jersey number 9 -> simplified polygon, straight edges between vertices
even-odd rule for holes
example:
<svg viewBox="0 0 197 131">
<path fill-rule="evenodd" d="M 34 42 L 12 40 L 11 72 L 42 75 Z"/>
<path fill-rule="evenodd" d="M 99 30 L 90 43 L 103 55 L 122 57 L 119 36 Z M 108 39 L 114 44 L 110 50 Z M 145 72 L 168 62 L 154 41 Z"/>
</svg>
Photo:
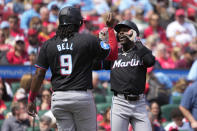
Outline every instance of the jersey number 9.
<svg viewBox="0 0 197 131">
<path fill-rule="evenodd" d="M 61 75 L 70 75 L 72 72 L 72 56 L 69 54 L 65 55 L 61 55 L 60 58 L 60 66 L 61 70 L 60 71 Z"/>
</svg>

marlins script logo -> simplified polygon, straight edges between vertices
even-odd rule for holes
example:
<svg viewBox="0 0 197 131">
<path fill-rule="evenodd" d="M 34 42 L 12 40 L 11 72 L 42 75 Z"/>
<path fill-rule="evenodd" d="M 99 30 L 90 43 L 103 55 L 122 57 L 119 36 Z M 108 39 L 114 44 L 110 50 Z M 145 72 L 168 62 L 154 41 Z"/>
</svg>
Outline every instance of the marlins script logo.
<svg viewBox="0 0 197 131">
<path fill-rule="evenodd" d="M 123 59 L 118 59 L 120 60 L 116 60 L 114 63 L 113 68 L 126 67 L 131 66 L 132 67 L 140 65 L 143 65 L 143 62 L 139 61 L 141 60 L 133 59 L 129 60 L 131 61 L 127 61 L 125 62 L 121 60 Z"/>
</svg>

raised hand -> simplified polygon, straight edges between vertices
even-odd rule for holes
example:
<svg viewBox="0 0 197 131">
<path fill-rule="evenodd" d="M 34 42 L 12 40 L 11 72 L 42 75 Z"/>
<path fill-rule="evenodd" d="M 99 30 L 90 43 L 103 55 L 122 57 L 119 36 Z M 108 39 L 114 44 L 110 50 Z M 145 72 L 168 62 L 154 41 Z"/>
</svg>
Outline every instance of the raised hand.
<svg viewBox="0 0 197 131">
<path fill-rule="evenodd" d="M 107 14 L 106 23 L 107 27 L 112 27 L 113 28 L 117 22 L 117 21 L 112 13 L 111 12 Z"/>
<path fill-rule="evenodd" d="M 108 31 L 107 27 L 104 27 L 99 33 L 99 37 L 102 41 L 107 42 L 108 42 Z"/>
</svg>

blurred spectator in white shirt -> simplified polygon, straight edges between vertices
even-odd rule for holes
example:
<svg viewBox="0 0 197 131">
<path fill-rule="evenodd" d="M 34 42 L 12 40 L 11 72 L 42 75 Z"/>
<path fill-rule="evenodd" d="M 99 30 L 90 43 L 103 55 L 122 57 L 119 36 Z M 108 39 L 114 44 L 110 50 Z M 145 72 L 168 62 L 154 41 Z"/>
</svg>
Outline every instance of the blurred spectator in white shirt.
<svg viewBox="0 0 197 131">
<path fill-rule="evenodd" d="M 171 23 L 167 26 L 167 31 L 166 29 L 167 36 L 170 40 L 173 46 L 180 45 L 184 45 L 188 43 L 193 41 L 196 37 L 196 31 L 194 25 L 185 21 L 185 14 L 183 9 L 178 9 L 176 12 L 175 16 L 176 20 Z"/>
</svg>

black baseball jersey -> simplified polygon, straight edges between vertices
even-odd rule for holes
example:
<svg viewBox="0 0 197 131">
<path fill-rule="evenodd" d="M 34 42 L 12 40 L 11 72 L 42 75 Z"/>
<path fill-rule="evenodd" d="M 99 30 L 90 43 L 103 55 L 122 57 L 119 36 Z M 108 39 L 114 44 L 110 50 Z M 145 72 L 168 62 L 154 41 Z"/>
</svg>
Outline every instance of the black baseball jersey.
<svg viewBox="0 0 197 131">
<path fill-rule="evenodd" d="M 145 88 L 146 77 L 147 67 L 154 65 L 155 61 L 155 59 L 153 55 L 152 56 L 152 52 L 145 47 L 142 49 L 138 50 L 135 45 L 135 47 L 131 49 L 125 53 L 122 52 L 122 49 L 119 50 L 118 59 L 113 62 L 110 62 L 104 61 L 104 63 L 102 63 L 103 67 L 103 69 L 111 69 L 110 79 L 111 85 L 111 90 L 115 92 L 125 94 L 129 94 L 138 95 L 143 93 Z"/>
<path fill-rule="evenodd" d="M 104 59 L 109 55 L 110 51 L 110 46 L 107 44 L 101 41 L 96 37 L 92 35 L 88 34 L 83 34 L 75 33 L 75 35 L 71 38 L 62 40 L 57 36 L 56 36 L 49 40 L 45 42 L 41 48 L 36 64 L 36 66 L 41 68 L 48 69 L 48 67 L 50 67 L 52 74 L 51 80 L 54 92 L 55 91 L 76 90 L 79 89 L 88 89 L 92 88 L 92 64 L 94 59 Z"/>
</svg>

